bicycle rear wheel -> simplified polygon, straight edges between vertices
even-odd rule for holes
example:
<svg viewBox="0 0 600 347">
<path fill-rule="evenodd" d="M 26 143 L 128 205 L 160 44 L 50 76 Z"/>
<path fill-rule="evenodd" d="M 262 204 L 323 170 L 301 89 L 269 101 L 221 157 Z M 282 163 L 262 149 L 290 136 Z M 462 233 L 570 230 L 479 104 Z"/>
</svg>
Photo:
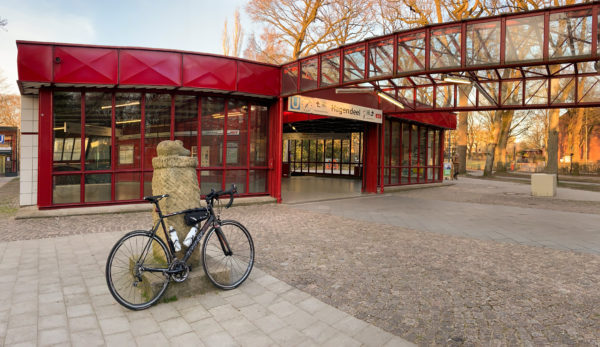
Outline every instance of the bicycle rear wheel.
<svg viewBox="0 0 600 347">
<path fill-rule="evenodd" d="M 115 244 L 108 257 L 106 265 L 106 278 L 109 290 L 112 295 L 118 303 L 131 310 L 141 310 L 149 307 L 158 301 L 165 291 L 169 283 L 170 277 L 166 272 L 152 272 L 142 270 L 146 268 L 150 268 L 162 270 L 167 270 L 171 261 L 171 257 L 167 247 L 162 240 L 146 231 L 134 231 L 127 234 Z"/>
<path fill-rule="evenodd" d="M 212 228 L 208 233 L 204 241 L 202 252 L 203 266 L 208 277 L 215 286 L 222 289 L 234 289 L 244 282 L 249 275 L 252 269 L 254 261 L 254 248 L 252 239 L 249 232 L 241 223 L 231 220 L 221 221 L 221 226 Z"/>
</svg>

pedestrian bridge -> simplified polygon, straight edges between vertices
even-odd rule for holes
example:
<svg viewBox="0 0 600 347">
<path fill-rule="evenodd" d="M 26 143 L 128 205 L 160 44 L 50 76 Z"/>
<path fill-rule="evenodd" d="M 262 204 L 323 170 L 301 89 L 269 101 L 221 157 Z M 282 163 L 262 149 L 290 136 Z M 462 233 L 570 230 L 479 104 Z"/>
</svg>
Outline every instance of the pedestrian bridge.
<svg viewBox="0 0 600 347">
<path fill-rule="evenodd" d="M 406 113 L 441 111 L 473 111 L 511 109 L 592 107 L 600 105 L 600 76 L 598 23 L 600 3 L 552 8 L 435 25 L 399 32 L 322 52 L 284 65 L 282 69 L 282 96 L 301 94 L 318 95 L 321 91 L 336 88 L 338 93 L 375 92 L 384 93 L 400 102 L 391 112 Z"/>
</svg>

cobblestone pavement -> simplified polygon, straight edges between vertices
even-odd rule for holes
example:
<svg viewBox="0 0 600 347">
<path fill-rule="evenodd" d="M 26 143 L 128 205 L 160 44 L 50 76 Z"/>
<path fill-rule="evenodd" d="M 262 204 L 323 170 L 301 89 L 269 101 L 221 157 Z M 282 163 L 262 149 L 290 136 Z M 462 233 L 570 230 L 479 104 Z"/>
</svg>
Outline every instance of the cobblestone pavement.
<svg viewBox="0 0 600 347">
<path fill-rule="evenodd" d="M 224 217 L 236 219 L 247 225 L 255 240 L 258 267 L 267 273 L 357 318 L 420 345 L 549 345 L 600 345 L 600 256 L 596 255 L 426 232 L 317 212 L 284 205 L 236 207 L 224 212 Z M 42 237 L 72 233 L 83 234 L 114 230 L 128 230 L 150 222 L 150 215 L 137 213 L 124 215 L 67 217 L 39 220 L 13 220 L 5 217 L 1 240 Z M 118 233 L 99 233 L 95 235 L 73 236 L 67 240 L 95 240 L 106 237 L 116 238 Z M 427 196 L 433 194 L 433 188 L 403 193 Z M 5 253 L 21 242 L 0 243 Z M 41 250 L 47 241 L 39 240 Z M 24 252 L 20 264 L 28 259 Z"/>
</svg>

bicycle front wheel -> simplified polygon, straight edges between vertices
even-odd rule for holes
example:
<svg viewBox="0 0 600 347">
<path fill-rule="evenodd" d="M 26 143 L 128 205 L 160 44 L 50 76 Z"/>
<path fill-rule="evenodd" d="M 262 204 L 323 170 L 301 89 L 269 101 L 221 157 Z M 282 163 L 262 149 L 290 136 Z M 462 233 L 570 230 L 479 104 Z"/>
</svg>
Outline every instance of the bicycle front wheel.
<svg viewBox="0 0 600 347">
<path fill-rule="evenodd" d="M 108 257 L 106 265 L 106 278 L 109 290 L 116 301 L 125 307 L 132 310 L 141 310 L 149 307 L 158 301 L 167 288 L 170 278 L 167 272 L 171 261 L 171 257 L 166 245 L 162 240 L 146 231 L 134 231 L 127 234 L 115 244 Z"/>
<path fill-rule="evenodd" d="M 214 227 L 209 231 L 204 242 L 202 251 L 203 267 L 208 277 L 215 286 L 222 289 L 234 289 L 244 282 L 249 275 L 252 269 L 254 261 L 254 248 L 252 239 L 249 232 L 243 225 L 238 222 L 230 220 L 226 220 L 221 222 L 220 226 Z"/>
</svg>

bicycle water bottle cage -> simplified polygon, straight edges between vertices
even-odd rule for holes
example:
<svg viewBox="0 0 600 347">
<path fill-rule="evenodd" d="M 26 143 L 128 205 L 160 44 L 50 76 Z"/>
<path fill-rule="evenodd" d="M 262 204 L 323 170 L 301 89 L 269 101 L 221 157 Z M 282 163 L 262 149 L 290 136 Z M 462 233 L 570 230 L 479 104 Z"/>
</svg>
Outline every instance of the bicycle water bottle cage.
<svg viewBox="0 0 600 347">
<path fill-rule="evenodd" d="M 187 226 L 193 226 L 204 220 L 208 219 L 209 215 L 208 209 L 204 208 L 200 208 L 187 213 L 184 216 L 184 220 Z"/>
</svg>

